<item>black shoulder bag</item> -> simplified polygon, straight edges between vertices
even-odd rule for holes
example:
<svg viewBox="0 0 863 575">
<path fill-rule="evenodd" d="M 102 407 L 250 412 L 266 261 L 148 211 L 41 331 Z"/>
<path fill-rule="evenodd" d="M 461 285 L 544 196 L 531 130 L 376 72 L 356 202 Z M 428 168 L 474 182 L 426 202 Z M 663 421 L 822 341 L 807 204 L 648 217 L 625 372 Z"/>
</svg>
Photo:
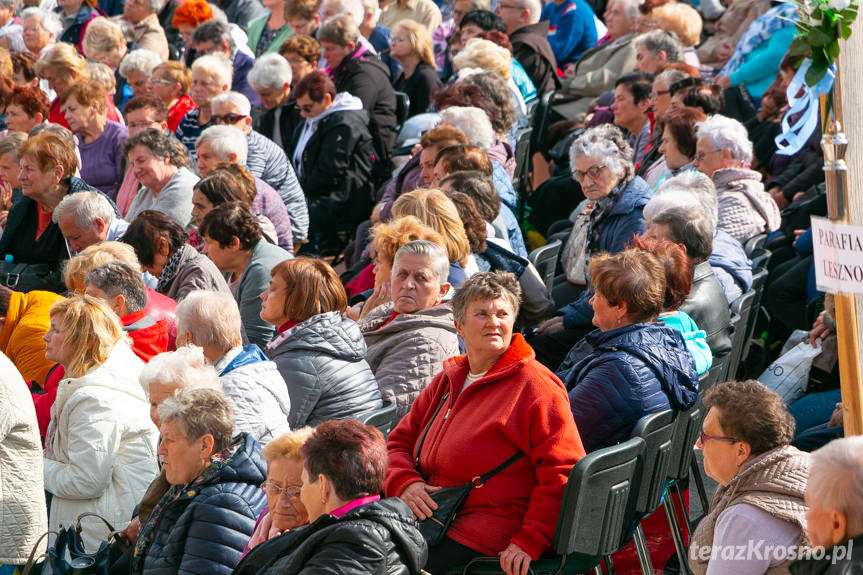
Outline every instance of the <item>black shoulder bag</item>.
<svg viewBox="0 0 863 575">
<path fill-rule="evenodd" d="M 458 511 L 465 501 L 472 490 L 481 488 L 487 481 L 519 459 L 524 453 L 519 450 L 498 466 L 483 474 L 473 478 L 470 482 L 460 485 L 444 488 L 430 494 L 438 507 L 433 511 L 432 516 L 420 522 L 420 531 L 430 547 L 440 543 L 443 539 Z M 415 454 L 415 468 L 422 475 L 419 465 L 420 450 L 431 425 L 449 397 L 449 393 L 446 393 L 420 437 L 417 443 Z"/>
</svg>

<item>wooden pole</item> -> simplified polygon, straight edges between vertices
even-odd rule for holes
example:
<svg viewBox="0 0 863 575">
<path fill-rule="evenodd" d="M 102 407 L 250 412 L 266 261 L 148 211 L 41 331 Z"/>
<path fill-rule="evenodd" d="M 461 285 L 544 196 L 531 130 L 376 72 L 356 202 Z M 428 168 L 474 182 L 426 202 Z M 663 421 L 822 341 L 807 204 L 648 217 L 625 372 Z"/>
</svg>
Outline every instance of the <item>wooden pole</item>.
<svg viewBox="0 0 863 575">
<path fill-rule="evenodd" d="M 848 41 L 841 41 L 841 52 L 837 64 L 839 71 L 834 84 L 832 113 L 823 124 L 825 136 L 822 141 L 825 157 L 825 171 L 830 219 L 863 226 L 863 58 L 863 31 L 859 22 L 854 22 L 852 34 Z M 863 435 L 863 377 L 860 370 L 863 351 L 860 345 L 863 322 L 863 298 L 850 294 L 837 294 L 835 298 L 838 347 L 842 401 L 844 409 L 843 421 L 845 436 Z"/>
</svg>

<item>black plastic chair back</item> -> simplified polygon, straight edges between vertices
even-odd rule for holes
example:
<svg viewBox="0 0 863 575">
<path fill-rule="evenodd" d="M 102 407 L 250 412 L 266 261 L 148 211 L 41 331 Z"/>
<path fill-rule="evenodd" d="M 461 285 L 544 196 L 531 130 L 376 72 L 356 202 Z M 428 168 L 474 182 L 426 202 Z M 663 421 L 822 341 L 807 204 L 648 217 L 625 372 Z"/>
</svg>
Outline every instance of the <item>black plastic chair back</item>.
<svg viewBox="0 0 863 575">
<path fill-rule="evenodd" d="M 552 289 L 557 261 L 562 245 L 561 240 L 555 240 L 547 244 L 532 251 L 527 257 L 537 270 L 544 283 L 549 291 Z"/>
<path fill-rule="evenodd" d="M 772 256 L 772 252 L 765 248 L 758 248 L 753 251 L 752 254 L 748 256 L 751 261 L 751 268 L 753 272 L 760 268 L 767 269 Z"/>
<path fill-rule="evenodd" d="M 639 520 L 659 507 L 665 487 L 666 480 L 673 450 L 676 414 L 674 410 L 667 410 L 651 414 L 641 418 L 631 436 L 642 438 L 645 442 L 635 500 L 634 510 L 636 514 L 635 519 Z"/>
<path fill-rule="evenodd" d="M 514 152 L 516 163 L 513 175 L 513 185 L 516 192 L 520 197 L 524 198 L 529 190 L 530 172 L 530 161 L 531 157 L 530 142 L 532 137 L 533 129 L 529 127 L 523 129 L 518 132 L 516 146 Z"/>
<path fill-rule="evenodd" d="M 400 127 L 406 122 L 409 117 L 410 109 L 410 101 L 409 96 L 405 92 L 395 91 L 396 103 L 396 116 L 397 126 Z"/>
<path fill-rule="evenodd" d="M 620 444 L 592 452 L 577 462 L 570 473 L 563 497 L 554 544 L 555 551 L 560 555 L 579 553 L 592 556 L 609 555 L 625 544 L 631 514 L 632 495 L 636 487 L 640 456 L 644 453 L 646 443 L 641 437 L 634 437 Z"/>
<path fill-rule="evenodd" d="M 762 268 L 754 269 L 752 290 L 756 293 L 751 308 L 745 333 L 744 343 L 739 360 L 742 362 L 747 359 L 751 346 L 764 293 L 768 273 L 766 268 Z"/>
<path fill-rule="evenodd" d="M 764 233 L 752 237 L 747 240 L 744 244 L 744 250 L 747 255 L 751 260 L 751 255 L 755 250 L 759 248 L 763 248 L 766 242 L 768 236 Z"/>
<path fill-rule="evenodd" d="M 668 471 L 668 479 L 676 481 L 686 479 L 689 474 L 690 463 L 693 457 L 693 447 L 701 431 L 702 423 L 705 413 L 699 401 L 694 406 L 685 412 L 678 412 L 674 434 L 674 444 Z"/>
<path fill-rule="evenodd" d="M 543 94 L 535 107 L 531 123 L 533 130 L 530 142 L 530 155 L 542 151 L 542 149 L 549 125 L 551 114 L 551 104 L 553 101 L 555 91 L 550 91 Z"/>
<path fill-rule="evenodd" d="M 750 323 L 750 318 L 758 292 L 754 289 L 750 289 L 731 303 L 730 308 L 731 312 L 738 318 L 732 337 L 732 349 L 729 355 L 729 366 L 727 376 L 728 379 L 735 379 L 743 354 L 747 339 L 750 335 L 748 331 Z"/>
<path fill-rule="evenodd" d="M 393 421 L 396 410 L 396 406 L 395 402 L 385 400 L 382 408 L 370 412 L 359 418 L 362 423 L 376 428 L 381 431 L 385 439 L 386 439 L 393 426 Z"/>
</svg>

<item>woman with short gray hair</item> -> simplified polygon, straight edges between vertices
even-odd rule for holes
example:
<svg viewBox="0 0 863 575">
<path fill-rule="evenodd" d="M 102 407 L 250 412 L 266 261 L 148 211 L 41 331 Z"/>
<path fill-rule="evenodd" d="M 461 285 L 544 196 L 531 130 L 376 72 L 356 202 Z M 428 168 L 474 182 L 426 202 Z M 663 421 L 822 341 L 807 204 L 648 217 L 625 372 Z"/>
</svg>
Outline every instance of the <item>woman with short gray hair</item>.
<svg viewBox="0 0 863 575">
<path fill-rule="evenodd" d="M 241 317 L 236 302 L 231 295 L 214 292 L 197 291 L 189 294 L 176 308 L 179 346 L 190 345 L 201 346 L 204 356 L 215 368 L 224 393 L 232 405 L 235 418 L 235 431 L 246 431 L 263 445 L 272 439 L 290 430 L 287 420 L 290 410 L 290 401 L 286 384 L 275 363 L 269 360 L 255 344 L 243 345 Z"/>
<path fill-rule="evenodd" d="M 229 575 L 242 557 L 242 552 L 253 531 L 256 518 L 267 501 L 259 486 L 265 479 L 265 467 L 260 446 L 254 438 L 244 432 L 233 437 L 234 418 L 229 402 L 220 391 L 212 389 L 181 389 L 160 404 L 157 411 L 160 424 L 161 441 L 158 451 L 169 488 L 149 514 L 136 541 L 132 561 L 132 573 L 143 575 L 183 571 L 221 575 Z"/>
<path fill-rule="evenodd" d="M 442 300 L 451 287 L 447 280 L 449 273 L 449 259 L 445 249 L 425 239 L 407 242 L 396 251 L 391 272 L 391 301 L 374 309 L 361 321 L 360 326 L 367 345 L 366 359 L 375 375 L 385 400 L 396 403 L 395 424 L 408 412 L 413 401 L 439 371 L 445 359 L 458 354 L 458 335 L 454 326 L 452 306 Z"/>
<path fill-rule="evenodd" d="M 133 96 L 140 96 L 148 94 L 149 82 L 153 72 L 162 62 L 161 58 L 152 51 L 143 49 L 137 49 L 127 54 L 120 63 L 118 70 L 121 76 L 126 80 L 132 91 Z"/>
<path fill-rule="evenodd" d="M 552 294 L 559 308 L 554 316 L 541 324 L 531 342 L 537 354 L 537 359 L 551 369 L 556 369 L 572 347 L 594 328 L 592 324 L 593 309 L 589 301 L 593 295 L 586 269 L 589 258 L 600 251 L 612 254 L 622 251 L 633 238 L 647 230 L 642 210 L 652 196 L 651 189 L 641 177 L 633 175 L 632 150 L 619 129 L 607 124 L 586 130 L 571 146 L 570 157 L 573 178 L 580 184 L 587 199 L 574 210 L 574 214 L 590 213 L 578 219 L 565 245 L 562 257 L 566 267 L 566 275 L 557 277 Z"/>
<path fill-rule="evenodd" d="M 774 198 L 764 190 L 761 174 L 749 168 L 753 155 L 753 148 L 745 127 L 737 120 L 714 114 L 696 125 L 696 153 L 693 166 L 712 179 L 716 187 L 719 206 L 719 219 L 718 228 L 726 232 L 743 244 L 753 236 L 778 230 L 781 220 L 779 209 Z"/>
<path fill-rule="evenodd" d="M 28 51 L 35 56 L 38 57 L 44 48 L 54 42 L 63 29 L 62 23 L 55 13 L 35 7 L 28 7 L 21 11 L 20 16 L 23 29 L 22 36 L 23 41 Z"/>
</svg>

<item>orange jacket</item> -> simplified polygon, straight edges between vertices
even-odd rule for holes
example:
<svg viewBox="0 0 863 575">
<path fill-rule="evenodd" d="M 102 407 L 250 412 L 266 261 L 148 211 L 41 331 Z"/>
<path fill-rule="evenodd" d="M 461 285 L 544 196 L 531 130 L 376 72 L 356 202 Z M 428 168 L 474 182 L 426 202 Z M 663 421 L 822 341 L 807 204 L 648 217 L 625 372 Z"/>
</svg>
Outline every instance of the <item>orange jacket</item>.
<svg viewBox="0 0 863 575">
<path fill-rule="evenodd" d="M 489 480 L 482 488 L 472 490 L 447 533 L 448 538 L 487 555 L 495 556 L 513 542 L 535 559 L 552 546 L 564 488 L 571 468 L 585 453 L 572 416 L 565 388 L 558 378 L 535 360 L 535 354 L 520 334 L 515 334 L 509 347 L 489 371 L 461 393 L 469 368 L 466 355 L 444 361 L 443 370 L 419 396 L 388 438 L 389 463 L 384 488 L 386 496 L 398 496 L 409 484 L 425 480 L 429 485 L 447 487 L 465 483 L 495 467 L 519 450 L 527 454 Z M 427 434 L 420 456 L 421 476 L 414 467 L 414 455 L 417 441 L 446 392 L 450 394 Z"/>
<path fill-rule="evenodd" d="M 42 338 L 48 330 L 50 325 L 49 311 L 51 306 L 64 298 L 57 294 L 45 291 L 33 291 L 28 293 L 13 292 L 11 296 L 9 306 L 0 335 L 0 348 L 16 366 L 25 380 L 34 380 L 42 384 L 54 363 L 45 359 L 46 346 Z"/>
</svg>

